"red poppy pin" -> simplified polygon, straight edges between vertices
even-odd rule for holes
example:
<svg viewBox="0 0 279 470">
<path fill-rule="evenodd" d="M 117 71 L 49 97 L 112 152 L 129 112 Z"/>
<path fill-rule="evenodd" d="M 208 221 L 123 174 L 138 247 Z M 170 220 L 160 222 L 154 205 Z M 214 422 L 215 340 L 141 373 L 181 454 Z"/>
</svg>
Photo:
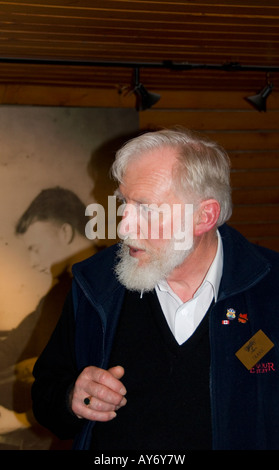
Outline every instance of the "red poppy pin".
<svg viewBox="0 0 279 470">
<path fill-rule="evenodd" d="M 248 314 L 244 314 L 240 313 L 238 317 L 238 321 L 241 323 L 247 323 L 248 321 Z"/>
</svg>

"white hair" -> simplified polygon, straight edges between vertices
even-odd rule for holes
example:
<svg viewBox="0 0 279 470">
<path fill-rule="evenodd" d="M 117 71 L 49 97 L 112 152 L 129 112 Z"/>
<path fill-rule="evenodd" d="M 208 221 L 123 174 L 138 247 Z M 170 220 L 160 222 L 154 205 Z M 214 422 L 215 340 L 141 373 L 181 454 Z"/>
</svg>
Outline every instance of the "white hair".
<svg viewBox="0 0 279 470">
<path fill-rule="evenodd" d="M 177 150 L 177 163 L 174 165 L 172 177 L 175 190 L 186 195 L 192 192 L 200 201 L 213 198 L 219 202 L 220 206 L 220 214 L 217 225 L 219 226 L 226 222 L 231 216 L 232 210 L 230 179 L 230 160 L 226 152 L 219 144 L 191 131 L 181 128 L 167 129 L 145 133 L 129 141 L 116 153 L 116 157 L 111 170 L 115 180 L 121 183 L 128 164 L 133 160 L 140 157 L 142 154 L 161 147 L 169 147 Z"/>
</svg>

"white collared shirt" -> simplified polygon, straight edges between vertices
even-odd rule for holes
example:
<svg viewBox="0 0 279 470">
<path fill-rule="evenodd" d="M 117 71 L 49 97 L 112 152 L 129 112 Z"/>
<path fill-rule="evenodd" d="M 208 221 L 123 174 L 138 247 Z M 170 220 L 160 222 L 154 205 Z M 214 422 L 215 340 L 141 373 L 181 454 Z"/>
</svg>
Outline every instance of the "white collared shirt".
<svg viewBox="0 0 279 470">
<path fill-rule="evenodd" d="M 223 249 L 221 237 L 217 230 L 218 240 L 218 245 L 215 257 L 208 271 L 204 280 L 201 285 L 195 293 L 192 299 L 184 303 L 173 291 L 166 280 L 159 282 L 155 289 L 162 309 L 168 324 L 177 342 L 180 344 L 184 343 L 194 332 L 204 317 L 212 302 L 213 298 L 217 301 L 218 292 L 222 275 L 223 265 Z"/>
</svg>

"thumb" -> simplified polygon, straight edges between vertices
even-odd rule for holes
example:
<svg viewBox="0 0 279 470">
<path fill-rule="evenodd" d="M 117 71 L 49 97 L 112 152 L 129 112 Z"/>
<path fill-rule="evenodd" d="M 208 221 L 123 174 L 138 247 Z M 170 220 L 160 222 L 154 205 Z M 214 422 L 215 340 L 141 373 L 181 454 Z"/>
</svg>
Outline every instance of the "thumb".
<svg viewBox="0 0 279 470">
<path fill-rule="evenodd" d="M 122 378 L 125 372 L 124 368 L 121 366 L 115 366 L 113 367 L 112 367 L 108 370 L 115 378 L 120 379 Z"/>
</svg>

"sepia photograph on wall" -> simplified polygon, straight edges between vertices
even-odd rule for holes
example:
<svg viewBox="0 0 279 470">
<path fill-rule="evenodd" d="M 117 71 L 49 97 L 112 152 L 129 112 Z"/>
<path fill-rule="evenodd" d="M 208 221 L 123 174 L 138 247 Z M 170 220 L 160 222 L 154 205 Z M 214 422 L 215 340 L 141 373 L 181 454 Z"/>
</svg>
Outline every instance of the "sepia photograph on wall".
<svg viewBox="0 0 279 470">
<path fill-rule="evenodd" d="M 85 209 L 89 204 L 96 203 L 106 205 L 107 197 L 113 194 L 114 184 L 109 177 L 109 170 L 117 150 L 124 142 L 138 132 L 138 117 L 135 110 L 111 108 L 78 108 L 15 106 L 1 106 L 0 111 L 0 260 L 0 449 L 19 450 L 70 449 L 71 442 L 60 442 L 50 433 L 38 425 L 33 417 L 30 391 L 33 379 L 32 372 L 36 359 L 46 344 L 60 316 L 63 304 L 71 286 L 71 265 L 93 254 L 106 246 L 107 240 L 89 240 L 85 235 L 86 216 Z"/>
</svg>

